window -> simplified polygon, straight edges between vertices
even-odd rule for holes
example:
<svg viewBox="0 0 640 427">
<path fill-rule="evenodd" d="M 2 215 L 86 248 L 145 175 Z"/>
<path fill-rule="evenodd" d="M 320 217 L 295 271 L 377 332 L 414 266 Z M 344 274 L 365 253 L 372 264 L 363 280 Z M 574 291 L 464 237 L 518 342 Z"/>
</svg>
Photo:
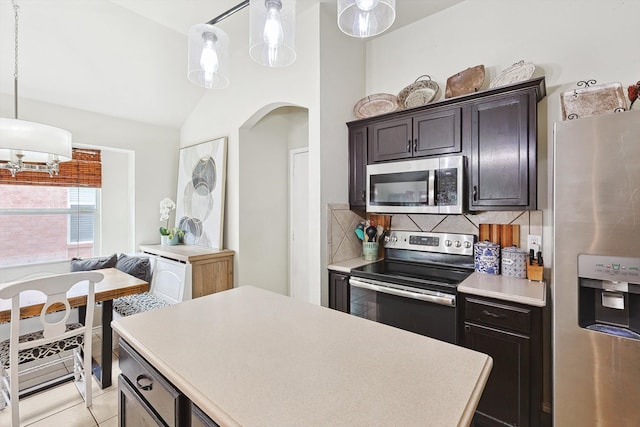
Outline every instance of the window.
<svg viewBox="0 0 640 427">
<path fill-rule="evenodd" d="M 0 169 L 0 240 L 0 267 L 55 261 L 67 260 L 73 257 L 90 257 L 99 251 L 95 250 L 99 243 L 100 205 L 101 169 L 100 151 L 94 150 L 74 149 L 72 161 L 60 163 L 60 174 L 51 178 L 49 174 L 22 172 L 13 177 L 6 171 Z"/>
</svg>

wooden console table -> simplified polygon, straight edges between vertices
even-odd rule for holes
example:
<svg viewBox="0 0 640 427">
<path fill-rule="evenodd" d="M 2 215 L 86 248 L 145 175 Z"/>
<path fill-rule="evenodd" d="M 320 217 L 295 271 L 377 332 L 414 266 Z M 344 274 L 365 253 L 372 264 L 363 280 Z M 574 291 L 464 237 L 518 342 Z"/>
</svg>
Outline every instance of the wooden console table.
<svg viewBox="0 0 640 427">
<path fill-rule="evenodd" d="M 234 251 L 223 249 L 211 249 L 194 245 L 178 245 L 174 246 L 160 245 L 141 245 L 140 250 L 144 252 L 186 264 L 191 265 L 191 297 L 195 298 L 233 288 L 233 261 Z"/>
</svg>

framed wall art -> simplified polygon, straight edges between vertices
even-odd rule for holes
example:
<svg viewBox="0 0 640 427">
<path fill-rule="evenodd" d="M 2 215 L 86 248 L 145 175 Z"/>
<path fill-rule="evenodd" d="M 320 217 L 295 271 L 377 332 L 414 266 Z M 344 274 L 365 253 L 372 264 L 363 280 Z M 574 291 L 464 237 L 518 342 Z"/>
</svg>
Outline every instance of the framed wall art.
<svg viewBox="0 0 640 427">
<path fill-rule="evenodd" d="M 226 168 L 226 151 L 227 137 L 217 139 L 186 147 L 180 148 L 179 168 L 177 194 L 176 219 L 177 226 L 185 231 L 184 243 L 218 249 L 222 248 L 223 238 L 223 222 Z"/>
</svg>

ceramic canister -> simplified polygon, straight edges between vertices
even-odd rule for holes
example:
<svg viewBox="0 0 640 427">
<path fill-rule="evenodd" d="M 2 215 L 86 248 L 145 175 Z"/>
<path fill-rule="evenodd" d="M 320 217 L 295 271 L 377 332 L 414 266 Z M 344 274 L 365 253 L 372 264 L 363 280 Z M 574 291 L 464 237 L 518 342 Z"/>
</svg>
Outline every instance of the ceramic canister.
<svg viewBox="0 0 640 427">
<path fill-rule="evenodd" d="M 502 248 L 501 259 L 502 275 L 520 278 L 527 278 L 527 258 L 528 254 L 526 250 L 513 246 Z"/>
<path fill-rule="evenodd" d="M 475 271 L 484 273 L 497 275 L 500 274 L 500 244 L 492 243 L 488 241 L 479 242 L 474 245 L 474 257 Z"/>
</svg>

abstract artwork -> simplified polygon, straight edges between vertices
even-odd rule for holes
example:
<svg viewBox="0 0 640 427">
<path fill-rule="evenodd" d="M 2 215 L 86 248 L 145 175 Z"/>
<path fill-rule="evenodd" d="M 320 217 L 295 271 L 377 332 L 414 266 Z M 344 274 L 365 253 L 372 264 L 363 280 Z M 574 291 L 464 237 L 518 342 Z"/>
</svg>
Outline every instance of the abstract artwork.
<svg viewBox="0 0 640 427">
<path fill-rule="evenodd" d="M 226 147 L 227 139 L 225 137 L 182 148 L 180 152 L 177 196 L 176 219 L 177 226 L 185 231 L 184 243 L 218 249 L 222 248 L 222 240 L 226 159 Z"/>
</svg>

